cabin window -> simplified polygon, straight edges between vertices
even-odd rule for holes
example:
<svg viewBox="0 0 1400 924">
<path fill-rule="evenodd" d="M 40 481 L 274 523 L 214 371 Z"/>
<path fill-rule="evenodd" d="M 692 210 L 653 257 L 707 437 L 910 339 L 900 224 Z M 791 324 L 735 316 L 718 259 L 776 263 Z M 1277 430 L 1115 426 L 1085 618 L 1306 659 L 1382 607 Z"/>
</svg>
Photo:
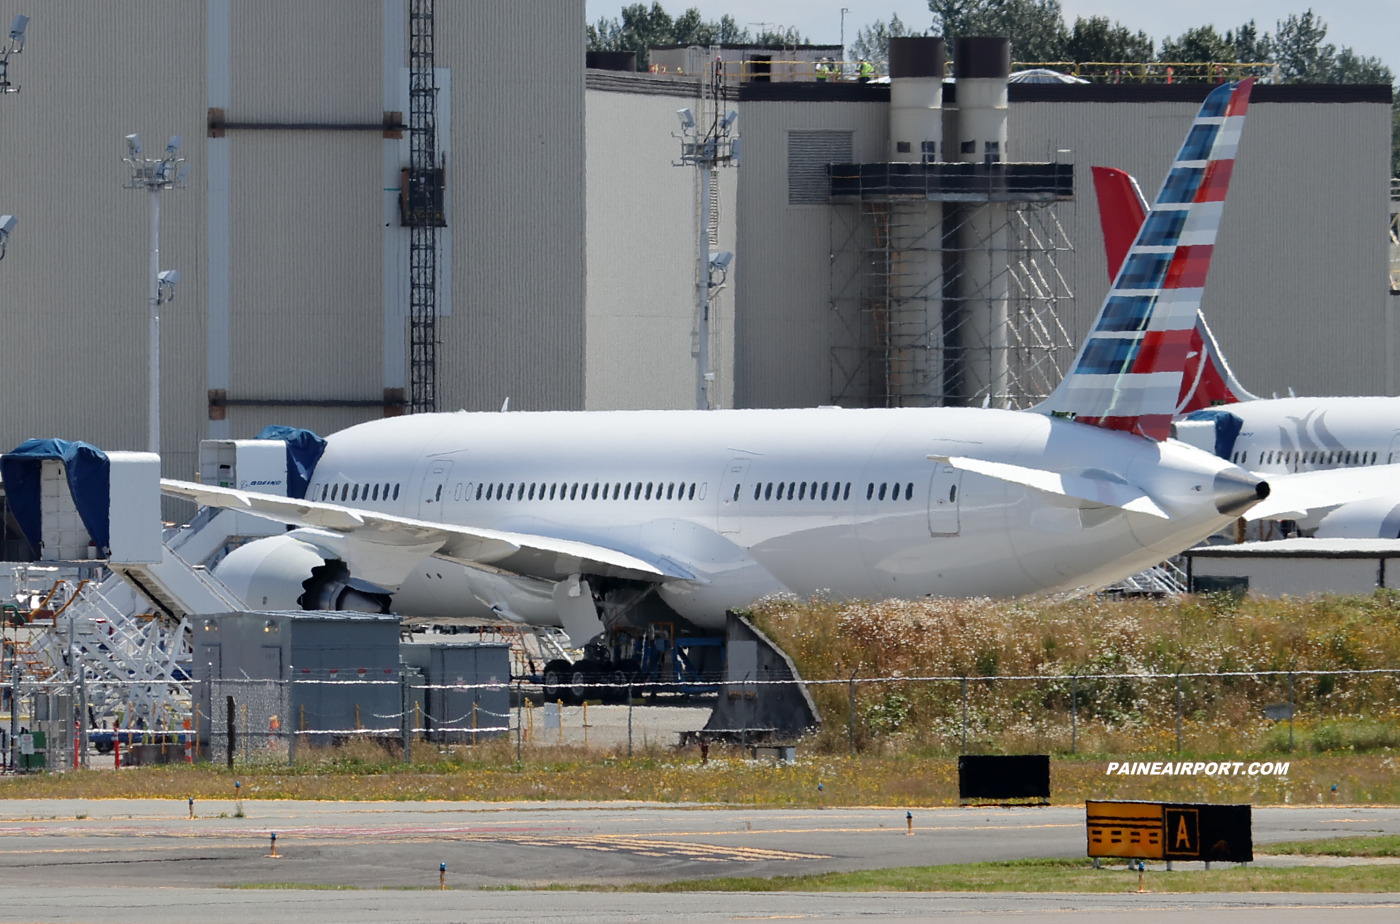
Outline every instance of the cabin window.
<svg viewBox="0 0 1400 924">
<path fill-rule="evenodd" d="M 769 482 L 764 489 L 764 500 L 771 500 L 772 497 L 773 483 Z"/>
<path fill-rule="evenodd" d="M 734 491 L 733 498 L 734 501 L 737 501 L 740 491 L 740 485 L 736 484 Z"/>
<path fill-rule="evenodd" d="M 619 497 L 619 495 L 622 489 L 622 483 L 614 483 L 612 490 L 612 499 L 617 500 Z"/>
<path fill-rule="evenodd" d="M 383 490 L 382 495 L 384 500 L 389 500 L 390 486 L 387 482 L 383 486 Z M 468 490 L 470 490 L 470 485 L 468 485 Z"/>
<path fill-rule="evenodd" d="M 487 485 L 485 495 L 486 500 L 492 500 L 494 493 L 494 485 Z"/>
<path fill-rule="evenodd" d="M 358 501 L 359 497 L 359 484 L 352 486 L 352 501 Z"/>
<path fill-rule="evenodd" d="M 874 484 L 869 482 L 867 490 L 867 501 L 871 500 L 873 498 L 874 488 Z"/>
<path fill-rule="evenodd" d="M 669 500 L 673 499 L 675 484 L 673 483 L 669 483 L 667 488 L 666 499 Z"/>
<path fill-rule="evenodd" d="M 693 500 L 695 495 L 695 483 L 691 483 L 689 487 L 687 500 Z"/>
<path fill-rule="evenodd" d="M 907 484 L 905 491 L 905 500 L 907 501 L 912 499 L 914 485 L 912 482 Z"/>
<path fill-rule="evenodd" d="M 791 500 L 793 499 L 796 486 L 796 483 L 789 483 L 787 487 L 786 499 Z"/>
<path fill-rule="evenodd" d="M 577 499 L 578 487 L 579 487 L 578 483 L 575 483 L 570 486 L 569 500 L 573 500 Z"/>
<path fill-rule="evenodd" d="M 631 499 L 631 491 L 632 487 L 631 483 L 627 483 L 624 488 L 624 499 Z"/>
<path fill-rule="evenodd" d="M 372 500 L 377 501 L 379 497 L 379 484 L 374 484 L 373 489 Z"/>
<path fill-rule="evenodd" d="M 513 482 L 507 486 L 507 491 L 506 496 L 507 500 L 513 499 L 515 486 Z"/>
<path fill-rule="evenodd" d="M 754 501 L 759 499 L 762 486 L 761 483 L 756 483 L 755 486 L 754 497 Z"/>
<path fill-rule="evenodd" d="M 845 485 L 844 491 L 842 499 L 845 500 L 849 500 L 849 496 L 851 487 L 851 483 L 847 482 Z"/>
<path fill-rule="evenodd" d="M 653 483 L 647 483 L 646 486 L 645 499 L 649 500 L 652 499 Z M 639 484 L 639 491 L 640 489 L 640 482 Z"/>
<path fill-rule="evenodd" d="M 878 500 L 882 501 L 885 499 L 887 491 L 887 483 L 882 483 L 879 487 L 878 494 Z"/>
<path fill-rule="evenodd" d="M 807 484 L 808 483 L 802 482 L 799 489 L 798 500 L 805 500 Z"/>
<path fill-rule="evenodd" d="M 828 499 L 829 482 L 824 482 L 821 486 L 821 500 L 824 501 Z"/>
<path fill-rule="evenodd" d="M 524 482 L 519 485 L 519 489 L 517 493 L 517 500 L 521 501 L 525 500 L 526 496 L 526 486 Z"/>
<path fill-rule="evenodd" d="M 595 500 L 598 498 L 599 488 L 599 483 L 594 483 L 592 487 L 591 498 Z"/>
<path fill-rule="evenodd" d="M 399 484 L 395 483 L 393 491 L 393 500 L 397 500 L 399 493 Z"/>
<path fill-rule="evenodd" d="M 642 483 L 638 482 L 635 486 L 633 497 L 638 500 L 642 499 Z"/>
</svg>

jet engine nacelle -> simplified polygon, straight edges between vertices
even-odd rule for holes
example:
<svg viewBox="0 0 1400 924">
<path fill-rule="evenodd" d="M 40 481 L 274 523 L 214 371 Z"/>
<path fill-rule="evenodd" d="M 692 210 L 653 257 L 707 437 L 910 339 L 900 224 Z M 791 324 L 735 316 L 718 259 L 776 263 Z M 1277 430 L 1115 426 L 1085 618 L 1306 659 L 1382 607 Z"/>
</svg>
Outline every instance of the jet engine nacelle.
<svg viewBox="0 0 1400 924">
<path fill-rule="evenodd" d="M 232 551 L 215 567 L 213 573 L 251 608 L 261 610 L 341 610 L 375 613 L 389 613 L 391 595 L 352 579 L 347 565 L 313 544 L 289 535 L 281 535 L 253 541 Z"/>
<path fill-rule="evenodd" d="M 1323 517 L 1315 533 L 1315 538 L 1346 539 L 1400 539 L 1400 496 L 1389 496 L 1369 499 L 1341 505 Z"/>
</svg>

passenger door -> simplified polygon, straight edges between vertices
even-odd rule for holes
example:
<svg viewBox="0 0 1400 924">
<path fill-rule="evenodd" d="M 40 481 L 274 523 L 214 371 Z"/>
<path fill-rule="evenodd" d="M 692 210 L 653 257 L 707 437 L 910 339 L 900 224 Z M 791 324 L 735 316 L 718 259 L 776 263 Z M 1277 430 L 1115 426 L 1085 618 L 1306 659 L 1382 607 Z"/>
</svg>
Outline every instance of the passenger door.
<svg viewBox="0 0 1400 924">
<path fill-rule="evenodd" d="M 441 510 L 443 503 L 447 498 L 448 481 L 453 464 L 452 459 L 435 459 L 430 461 L 425 479 L 417 518 L 425 520 L 442 520 Z"/>
<path fill-rule="evenodd" d="M 742 490 L 751 461 L 750 459 L 732 459 L 727 465 L 721 483 L 721 489 L 717 500 L 718 512 L 718 531 L 722 534 L 732 534 L 741 532 L 742 528 L 741 506 L 744 502 Z"/>
<path fill-rule="evenodd" d="M 949 465 L 938 463 L 931 478 L 929 492 L 928 525 L 931 536 L 951 536 L 958 535 L 960 530 L 960 515 L 961 471 Z"/>
</svg>

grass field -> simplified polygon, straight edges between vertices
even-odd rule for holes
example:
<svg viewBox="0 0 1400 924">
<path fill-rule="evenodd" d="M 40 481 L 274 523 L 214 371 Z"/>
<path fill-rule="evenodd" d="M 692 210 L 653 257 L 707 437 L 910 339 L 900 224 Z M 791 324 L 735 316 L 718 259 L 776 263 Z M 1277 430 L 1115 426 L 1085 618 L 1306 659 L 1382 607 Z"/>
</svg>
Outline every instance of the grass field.
<svg viewBox="0 0 1400 924">
<path fill-rule="evenodd" d="M 1400 836 L 1392 835 L 1366 836 L 1344 837 L 1315 840 L 1279 842 L 1256 846 L 1255 852 L 1261 854 L 1351 857 L 1400 857 Z"/>
<path fill-rule="evenodd" d="M 770 878 L 745 877 L 679 881 L 657 885 L 640 884 L 613 888 L 589 886 L 588 891 L 681 892 L 685 891 L 920 892 L 1035 892 L 1108 893 L 1137 891 L 1138 875 L 1123 868 L 1094 870 L 1087 859 L 1038 859 L 1017 861 L 961 864 Z M 1145 890 L 1153 892 L 1400 892 L 1400 865 L 1375 866 L 1216 869 L 1209 871 L 1152 871 L 1143 876 Z"/>
<path fill-rule="evenodd" d="M 603 751 L 561 748 L 526 751 L 524 763 L 516 765 L 513 750 L 502 744 L 438 755 L 436 761 L 405 765 L 377 748 L 351 748 L 349 753 L 330 753 L 292 768 L 269 765 L 228 770 L 220 765 L 148 767 L 110 771 L 97 770 L 0 778 L 0 799 L 73 798 L 233 799 L 235 780 L 244 799 L 451 801 L 621 800 L 777 807 L 882 805 L 909 808 L 958 805 L 956 760 L 905 755 L 800 756 L 797 764 L 777 766 L 712 751 L 709 763 L 702 766 L 697 753 L 661 749 L 649 756 L 626 759 Z M 1051 790 L 1056 805 L 1108 798 L 1279 804 L 1400 803 L 1400 778 L 1389 755 L 1310 756 L 1291 761 L 1287 777 L 1107 777 L 1103 760 L 1051 760 Z"/>
</svg>

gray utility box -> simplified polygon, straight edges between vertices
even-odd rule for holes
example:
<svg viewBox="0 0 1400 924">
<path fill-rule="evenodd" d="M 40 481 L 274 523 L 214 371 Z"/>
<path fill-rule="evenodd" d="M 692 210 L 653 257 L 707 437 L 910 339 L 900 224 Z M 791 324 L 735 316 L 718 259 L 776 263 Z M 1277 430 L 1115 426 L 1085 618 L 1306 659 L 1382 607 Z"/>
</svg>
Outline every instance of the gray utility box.
<svg viewBox="0 0 1400 924">
<path fill-rule="evenodd" d="M 251 747 L 284 748 L 288 732 L 308 733 L 313 744 L 367 733 L 399 734 L 402 708 L 399 655 L 399 617 L 348 612 L 236 612 L 192 619 L 197 738 L 202 755 L 218 757 L 228 748 L 229 697 L 233 702 L 236 747 L 241 753 Z"/>
<path fill-rule="evenodd" d="M 425 730 L 430 741 L 469 742 L 475 737 L 497 736 L 505 733 L 509 723 L 509 688 L 510 674 L 509 645 L 500 643 L 430 642 L 401 644 L 400 650 L 402 661 L 415 675 L 415 681 L 424 685 L 422 689 L 414 691 L 415 699 L 420 701 L 422 713 L 414 717 L 415 727 Z M 460 685 L 458 689 L 444 688 Z"/>
</svg>

